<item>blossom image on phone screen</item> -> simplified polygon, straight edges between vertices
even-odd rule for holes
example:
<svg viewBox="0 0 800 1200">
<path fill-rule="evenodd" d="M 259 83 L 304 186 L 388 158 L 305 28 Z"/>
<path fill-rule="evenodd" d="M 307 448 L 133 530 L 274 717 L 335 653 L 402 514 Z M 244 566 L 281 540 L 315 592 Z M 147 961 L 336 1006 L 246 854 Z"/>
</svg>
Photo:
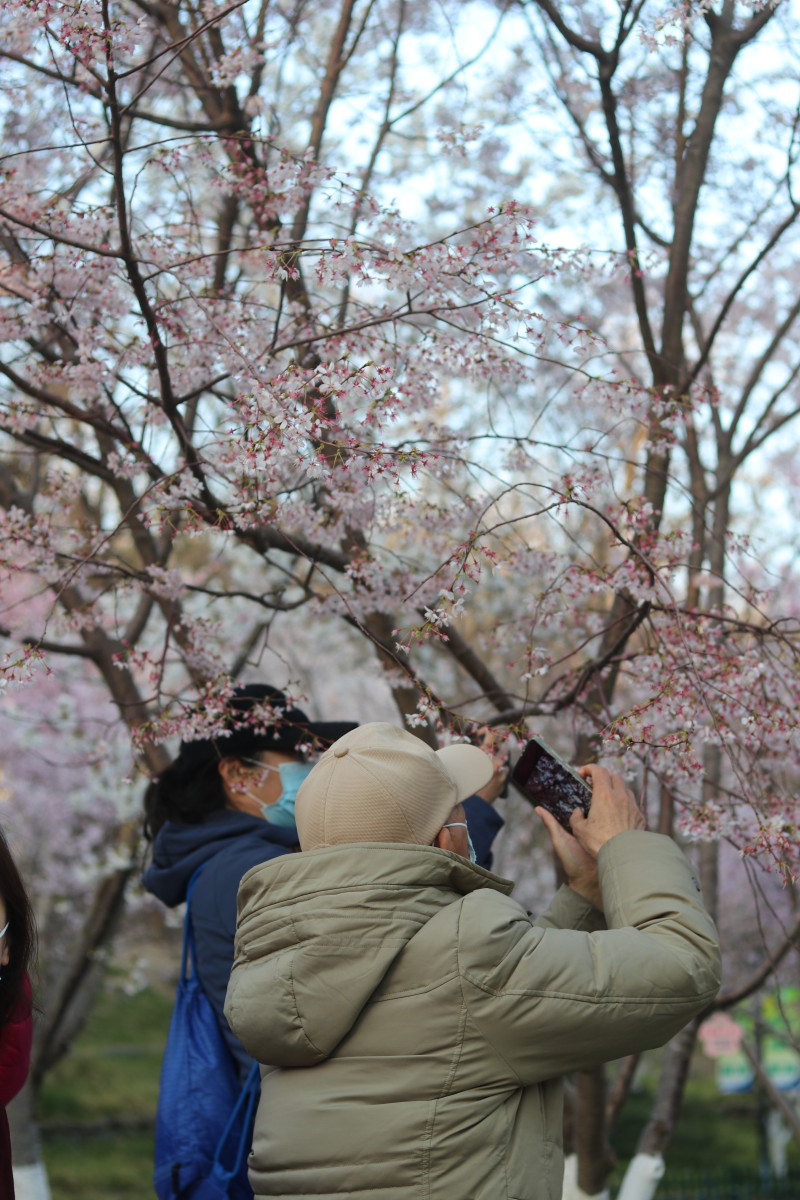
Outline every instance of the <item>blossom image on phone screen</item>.
<svg viewBox="0 0 800 1200">
<path fill-rule="evenodd" d="M 560 760 L 540 741 L 532 740 L 527 744 L 523 753 L 512 772 L 512 778 L 533 806 L 542 806 L 552 813 L 561 824 L 569 830 L 569 819 L 573 811 L 578 807 L 588 816 L 591 794 L 590 786 Z"/>
</svg>

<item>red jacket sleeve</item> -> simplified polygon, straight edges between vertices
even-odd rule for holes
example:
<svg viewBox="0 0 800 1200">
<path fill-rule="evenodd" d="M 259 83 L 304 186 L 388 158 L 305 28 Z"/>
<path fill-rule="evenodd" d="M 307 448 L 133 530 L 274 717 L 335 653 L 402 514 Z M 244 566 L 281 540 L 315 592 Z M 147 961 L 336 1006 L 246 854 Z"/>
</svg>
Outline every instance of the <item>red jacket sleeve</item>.
<svg viewBox="0 0 800 1200">
<path fill-rule="evenodd" d="M 24 997 L 17 1009 L 0 1031 L 0 1104 L 6 1106 L 21 1089 L 28 1075 L 33 1030 L 30 980 L 26 977 L 24 987 Z"/>
</svg>

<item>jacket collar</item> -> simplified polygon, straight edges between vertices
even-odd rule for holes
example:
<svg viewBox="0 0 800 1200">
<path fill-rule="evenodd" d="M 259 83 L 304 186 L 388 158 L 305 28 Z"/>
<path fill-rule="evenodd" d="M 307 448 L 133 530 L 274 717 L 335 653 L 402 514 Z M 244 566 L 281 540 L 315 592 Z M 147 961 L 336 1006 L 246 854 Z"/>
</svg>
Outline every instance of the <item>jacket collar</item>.
<svg viewBox="0 0 800 1200">
<path fill-rule="evenodd" d="M 363 842 L 324 847 L 269 861 L 252 868 L 244 877 L 240 886 L 248 892 L 269 888 L 271 901 L 279 892 L 286 898 L 338 888 L 349 888 L 374 883 L 386 887 L 427 887 L 446 890 L 460 896 L 484 887 L 508 895 L 513 891 L 514 883 L 451 852 L 431 846 L 376 842 Z"/>
</svg>

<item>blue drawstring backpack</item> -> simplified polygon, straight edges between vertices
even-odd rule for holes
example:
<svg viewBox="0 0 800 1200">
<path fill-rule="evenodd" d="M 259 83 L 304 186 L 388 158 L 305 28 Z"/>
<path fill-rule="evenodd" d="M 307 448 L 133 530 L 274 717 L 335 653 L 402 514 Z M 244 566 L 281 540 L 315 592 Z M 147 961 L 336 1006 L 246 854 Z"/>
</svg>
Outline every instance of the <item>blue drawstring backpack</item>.
<svg viewBox="0 0 800 1200">
<path fill-rule="evenodd" d="M 247 1157 L 251 1143 L 254 1109 L 260 1088 L 258 1065 L 254 1063 L 244 1085 L 240 1083 L 235 1062 L 221 1033 L 215 1014 L 197 976 L 190 910 L 192 891 L 204 864 L 191 877 L 188 888 L 180 977 L 162 1065 L 156 1119 L 154 1185 L 159 1200 L 252 1200 L 253 1194 L 247 1179 Z"/>
</svg>

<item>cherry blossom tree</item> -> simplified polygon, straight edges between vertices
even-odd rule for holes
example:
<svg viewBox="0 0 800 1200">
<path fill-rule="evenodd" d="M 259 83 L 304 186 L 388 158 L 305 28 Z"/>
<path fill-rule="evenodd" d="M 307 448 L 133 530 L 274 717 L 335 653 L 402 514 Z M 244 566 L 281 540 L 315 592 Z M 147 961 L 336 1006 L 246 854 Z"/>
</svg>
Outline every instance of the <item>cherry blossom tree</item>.
<svg viewBox="0 0 800 1200">
<path fill-rule="evenodd" d="M 4 149 L 0 171 L 0 565 L 5 581 L 3 674 L 19 705 L 67 661 L 102 680 L 146 769 L 159 770 L 174 739 L 217 731 L 226 696 L 241 675 L 277 669 L 295 696 L 373 655 L 403 719 L 432 742 L 489 719 L 513 739 L 537 720 L 579 758 L 600 752 L 636 763 L 653 826 L 696 840 L 708 899 L 715 905 L 718 838 L 787 878 L 797 871 L 795 784 L 798 769 L 796 591 L 786 548 L 797 536 L 793 513 L 780 503 L 785 431 L 797 413 L 797 70 L 783 4 L 608 2 L 428 3 L 424 0 L 244 1 L 101 0 L 57 5 L 6 1 L 2 36 Z M 574 1126 L 580 1191 L 598 1195 L 609 1171 L 600 1077 L 579 1078 Z M 693 1029 L 671 1049 L 656 1112 L 639 1149 L 655 1161 L 666 1149 L 693 1042 Z M 129 872 L 124 866 L 102 880 L 92 904 L 114 912 Z M 751 495 L 761 496 L 768 527 L 752 521 Z M 299 670 L 292 649 L 313 640 L 313 654 Z"/>
<path fill-rule="evenodd" d="M 108 947 L 122 914 L 123 884 L 133 872 L 139 799 L 130 777 L 131 751 L 121 736 L 120 721 L 99 680 L 91 676 L 82 662 L 75 671 L 53 673 L 36 684 L 34 706 L 24 690 L 6 697 L 0 713 L 0 770 L 2 777 L 0 821 L 34 900 L 41 952 L 34 983 L 39 1014 L 29 1080 L 11 1108 L 16 1160 L 29 1164 L 38 1157 L 38 1140 L 32 1112 L 42 1077 L 67 1049 L 87 1017 L 104 974 Z"/>
</svg>

